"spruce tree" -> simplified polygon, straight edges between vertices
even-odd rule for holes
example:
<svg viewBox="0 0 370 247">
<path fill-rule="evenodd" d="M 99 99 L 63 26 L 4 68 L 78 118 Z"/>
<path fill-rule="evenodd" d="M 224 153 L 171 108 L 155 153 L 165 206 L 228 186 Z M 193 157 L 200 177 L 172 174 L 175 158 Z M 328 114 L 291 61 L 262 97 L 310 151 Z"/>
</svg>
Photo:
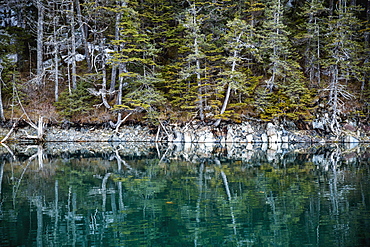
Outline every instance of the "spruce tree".
<svg viewBox="0 0 370 247">
<path fill-rule="evenodd" d="M 328 103 L 330 107 L 330 128 L 334 134 L 339 135 L 341 130 L 339 119 L 340 116 L 344 111 L 346 101 L 353 98 L 353 97 L 348 88 L 349 82 L 360 82 L 363 80 L 364 68 L 360 66 L 363 59 L 363 47 L 359 40 L 359 34 L 358 30 L 361 26 L 359 20 L 356 16 L 356 12 L 359 10 L 357 6 L 350 5 L 349 1 L 345 0 L 338 1 L 334 15 L 329 17 L 328 22 L 328 31 L 326 35 L 325 55 L 325 59 L 322 59 L 323 63 L 323 67 L 328 75 L 328 85 L 324 90 L 327 94 L 329 98 Z"/>
<path fill-rule="evenodd" d="M 320 62 L 324 37 L 325 29 L 324 24 L 326 20 L 326 14 L 328 11 L 328 9 L 324 7 L 323 2 L 319 0 L 307 0 L 304 4 L 302 11 L 299 15 L 304 21 L 300 27 L 303 29 L 301 34 L 295 37 L 296 39 L 300 39 L 302 44 L 303 50 L 303 55 L 305 72 L 308 76 L 311 83 L 317 83 L 319 86 L 321 82 L 321 66 Z"/>
<path fill-rule="evenodd" d="M 125 91 L 126 95 L 117 95 L 122 98 L 114 108 L 114 110 L 118 110 L 122 109 L 131 111 L 146 111 L 154 119 L 156 110 L 155 106 L 165 102 L 165 100 L 160 92 L 156 89 L 156 84 L 161 82 L 157 72 L 155 58 L 160 51 L 152 43 L 146 29 L 142 28 L 144 24 L 137 9 L 139 5 L 133 1 L 128 4 L 121 5 L 119 9 L 121 13 L 119 40 L 113 40 L 111 44 L 119 46 L 119 50 L 112 52 L 112 57 L 109 63 L 117 64 L 121 69 L 119 74 L 120 82 L 120 87 L 123 87 L 123 81 L 125 81 L 125 88 L 120 88 L 120 90 Z"/>
<path fill-rule="evenodd" d="M 311 94 L 304 82 L 304 77 L 298 62 L 300 58 L 292 47 L 290 40 L 290 33 L 285 22 L 284 7 L 285 3 L 281 0 L 271 0 L 266 2 L 265 15 L 265 20 L 260 34 L 262 38 L 261 51 L 267 71 L 267 78 L 265 82 L 264 89 L 260 88 L 256 96 L 256 107 L 260 113 L 260 117 L 265 120 L 278 119 L 294 119 L 294 120 L 311 118 L 310 110 L 310 106 L 312 99 Z"/>
<path fill-rule="evenodd" d="M 225 63 L 228 64 L 228 68 L 223 72 L 221 73 L 220 88 L 222 92 L 225 87 L 226 89 L 224 99 L 218 116 L 219 118 L 214 125 L 218 126 L 222 118 L 226 118 L 232 115 L 233 111 L 226 111 L 228 105 L 230 100 L 232 90 L 234 91 L 238 90 L 247 95 L 250 93 L 250 88 L 255 86 L 259 79 L 250 75 L 250 69 L 244 70 L 240 68 L 246 55 L 254 54 L 256 50 L 255 46 L 251 37 L 248 33 L 252 28 L 247 22 L 236 17 L 235 19 L 227 23 L 228 30 L 224 37 L 225 43 L 224 47 L 226 50 L 228 55 L 225 60 Z"/>
<path fill-rule="evenodd" d="M 189 4 L 191 5 L 186 10 L 181 24 L 184 26 L 186 47 L 184 52 L 186 51 L 185 63 L 180 72 L 181 80 L 187 81 L 188 87 L 186 90 L 186 96 L 188 100 L 186 108 L 190 109 L 195 108 L 198 112 L 199 117 L 202 122 L 205 118 L 204 111 L 205 104 L 204 93 L 205 66 L 204 60 L 206 56 L 203 50 L 205 44 L 206 38 L 201 28 L 204 21 L 205 16 L 200 13 L 201 7 L 197 5 L 195 1 Z"/>
</svg>

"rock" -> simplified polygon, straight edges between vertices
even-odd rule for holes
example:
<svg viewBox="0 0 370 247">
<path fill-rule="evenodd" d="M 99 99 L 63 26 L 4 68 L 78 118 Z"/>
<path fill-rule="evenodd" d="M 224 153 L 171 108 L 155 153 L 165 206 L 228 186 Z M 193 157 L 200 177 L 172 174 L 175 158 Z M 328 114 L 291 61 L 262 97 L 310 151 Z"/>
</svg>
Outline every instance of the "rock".
<svg viewBox="0 0 370 247">
<path fill-rule="evenodd" d="M 252 134 L 248 134 L 246 137 L 246 142 L 248 143 L 252 143 L 253 141 L 253 135 Z"/>
<path fill-rule="evenodd" d="M 262 143 L 267 143 L 268 141 L 268 139 L 267 134 L 264 133 L 261 135 L 261 139 Z"/>
<path fill-rule="evenodd" d="M 321 120 L 317 119 L 313 121 L 312 124 L 312 128 L 315 129 L 325 130 L 325 122 Z"/>
<path fill-rule="evenodd" d="M 254 132 L 252 126 L 248 123 L 243 123 L 241 127 L 241 129 L 244 135 L 249 134 Z"/>
<path fill-rule="evenodd" d="M 116 142 L 120 141 L 120 139 L 117 135 L 116 133 L 112 135 L 109 139 L 110 142 Z"/>
<path fill-rule="evenodd" d="M 356 125 L 355 123 L 349 122 L 343 126 L 345 135 L 340 138 L 326 134 L 319 130 L 326 129 L 325 117 L 313 122 L 312 125 L 317 130 L 287 130 L 281 125 L 280 127 L 271 123 L 253 122 L 245 122 L 241 124 L 230 124 L 226 125 L 221 129 L 214 129 L 210 126 L 206 126 L 196 123 L 192 123 L 184 128 L 177 125 L 167 126 L 168 136 L 166 133 L 164 140 L 177 143 L 219 143 L 223 144 L 230 143 L 286 143 L 290 145 L 294 143 L 309 143 L 313 142 L 322 143 L 339 140 L 345 143 L 356 143 L 370 141 L 370 126 L 362 124 Z M 150 142 L 155 140 L 155 135 L 156 131 L 150 130 L 149 128 L 135 125 L 136 126 L 121 126 L 119 133 L 115 133 L 113 129 L 85 128 L 69 126 L 67 130 L 60 127 L 48 126 L 45 139 L 47 141 L 84 142 L 82 141 L 97 142 Z M 11 140 L 20 141 L 24 140 L 24 130 L 31 135 L 33 130 L 28 127 L 12 134 Z M 10 131 L 8 127 L 2 127 L 0 131 L 4 136 Z"/>
<path fill-rule="evenodd" d="M 207 130 L 205 131 L 200 135 L 199 142 L 202 143 L 215 143 L 217 140 L 214 136 L 212 132 L 208 130 L 207 132 Z"/>
<path fill-rule="evenodd" d="M 171 143 L 172 141 L 173 143 L 174 138 L 174 134 L 173 133 L 169 133 L 168 136 L 168 137 L 167 141 Z"/>
<path fill-rule="evenodd" d="M 345 137 L 344 140 L 345 143 L 359 143 L 359 140 L 356 138 L 352 136 L 349 135 Z"/>
<path fill-rule="evenodd" d="M 276 135 L 270 135 L 268 138 L 268 142 L 271 143 L 278 143 L 279 142 L 278 135 L 274 134 Z"/>
<path fill-rule="evenodd" d="M 344 130 L 346 130 L 354 132 L 358 129 L 357 128 L 351 124 L 345 124 L 343 127 Z"/>
<path fill-rule="evenodd" d="M 178 143 L 180 143 L 184 141 L 183 138 L 183 134 L 179 131 L 174 131 L 175 136 L 173 140 L 173 142 Z"/>
<path fill-rule="evenodd" d="M 287 135 L 285 135 L 281 137 L 281 142 L 284 143 L 289 143 L 289 136 Z"/>
<path fill-rule="evenodd" d="M 271 124 L 273 123 L 268 123 L 266 131 L 267 136 L 270 136 L 268 137 L 275 135 L 276 135 L 276 129 L 275 125 Z"/>
<path fill-rule="evenodd" d="M 226 138 L 226 142 L 228 142 L 232 143 L 233 142 L 235 133 L 234 132 L 233 126 L 228 126 L 227 131 Z"/>
<path fill-rule="evenodd" d="M 193 132 L 189 131 L 187 131 L 183 133 L 184 142 L 187 143 L 192 143 L 194 140 L 195 139 L 194 136 Z"/>
</svg>

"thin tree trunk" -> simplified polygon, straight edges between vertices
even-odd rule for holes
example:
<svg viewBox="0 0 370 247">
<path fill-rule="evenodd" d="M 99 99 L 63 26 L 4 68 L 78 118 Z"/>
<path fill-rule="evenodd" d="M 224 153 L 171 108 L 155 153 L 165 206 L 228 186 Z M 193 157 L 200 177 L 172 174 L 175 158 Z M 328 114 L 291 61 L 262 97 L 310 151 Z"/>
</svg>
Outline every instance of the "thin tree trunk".
<svg viewBox="0 0 370 247">
<path fill-rule="evenodd" d="M 119 117 L 117 123 L 117 125 L 115 130 L 117 133 L 119 129 L 123 122 L 124 123 L 128 118 L 128 117 L 132 115 L 134 113 L 132 112 L 128 113 L 125 117 L 126 118 L 121 119 L 122 116 L 120 112 L 119 115 Z"/>
<path fill-rule="evenodd" d="M 41 2 L 41 0 L 38 0 L 37 3 L 38 16 L 37 27 L 37 72 L 38 82 L 40 85 L 42 80 L 43 66 L 43 36 L 44 30 L 43 32 L 44 22 L 44 8 Z"/>
<path fill-rule="evenodd" d="M 200 71 L 200 62 L 198 58 L 196 61 L 196 67 L 197 71 L 196 73 L 197 77 L 198 93 L 198 99 L 199 115 L 202 122 L 204 119 L 204 112 L 203 103 L 202 90 L 201 75 L 199 71 Z M 197 51 L 199 50 L 197 49 L 196 49 Z"/>
<path fill-rule="evenodd" d="M 111 107 L 107 101 L 107 96 L 106 98 L 107 90 L 107 77 L 106 72 L 105 55 L 104 48 L 102 43 L 101 42 L 100 49 L 100 50 L 102 58 L 102 84 L 101 95 L 102 101 L 104 105 L 107 109 L 110 109 Z"/>
<path fill-rule="evenodd" d="M 117 96 L 116 105 L 121 105 L 122 103 L 123 83 L 124 83 L 123 78 L 120 74 L 124 72 L 127 72 L 125 64 L 120 64 L 119 66 L 119 86 Z M 118 132 L 120 125 L 133 113 L 128 114 L 122 121 L 122 113 L 119 112 L 117 118 L 117 122 L 116 124 L 115 131 Z"/>
<path fill-rule="evenodd" d="M 7 140 L 11 135 L 14 131 L 18 122 L 18 120 L 15 122 L 14 122 L 12 127 L 5 137 L 0 141 L 0 143 L 3 143 L 7 141 Z"/>
<path fill-rule="evenodd" d="M 195 71 L 197 79 L 198 93 L 198 100 L 199 116 L 202 122 L 204 119 L 204 111 L 202 91 L 201 72 L 200 74 L 201 69 L 199 56 L 200 56 L 200 49 L 198 40 L 197 35 L 197 33 L 194 38 L 195 59 L 196 71 Z M 200 25 L 197 21 L 197 15 L 196 17 L 197 12 L 195 8 L 195 4 L 194 3 L 192 7 L 193 19 L 193 25 L 198 26 Z M 196 29 L 193 31 L 196 33 Z"/>
<path fill-rule="evenodd" d="M 317 38 L 318 36 L 317 41 L 317 75 L 318 85 L 322 84 L 321 83 L 321 73 L 320 66 L 321 68 L 320 63 L 320 27 L 321 26 L 317 25 Z M 315 24 L 316 26 L 316 22 L 317 18 L 315 18 Z"/>
<path fill-rule="evenodd" d="M 114 96 L 114 92 L 116 84 L 117 72 L 118 65 L 117 67 L 117 65 L 113 65 L 112 67 L 111 76 L 111 80 L 109 90 L 109 100 L 112 100 Z"/>
<path fill-rule="evenodd" d="M 339 128 L 338 119 L 337 121 L 338 111 L 338 82 L 339 84 L 338 77 L 338 66 L 336 65 L 335 64 L 332 70 L 332 76 L 330 90 L 330 97 L 329 99 L 331 103 L 332 109 L 332 113 L 330 126 L 333 133 L 338 134 Z"/>
<path fill-rule="evenodd" d="M 3 162 L 0 164 L 0 195 L 2 195 L 2 184 L 3 176 L 5 161 L 1 161 Z"/>
<path fill-rule="evenodd" d="M 2 75 L 3 67 L 0 63 L 0 119 L 1 121 L 5 121 L 4 111 L 2 97 Z"/>
<path fill-rule="evenodd" d="M 107 79 L 105 62 L 103 60 L 103 71 L 102 86 L 102 90 L 101 95 L 104 106 L 108 109 L 112 108 L 111 107 L 107 101 L 107 96 L 106 98 L 107 90 Z"/>
<path fill-rule="evenodd" d="M 75 89 L 77 88 L 76 67 L 76 46 L 75 27 L 74 6 L 74 1 L 72 0 L 71 3 L 70 19 L 71 25 L 71 46 L 72 72 L 72 88 Z"/>
<path fill-rule="evenodd" d="M 229 100 L 231 92 L 231 85 L 233 78 L 232 74 L 230 77 L 230 81 L 228 84 L 228 85 L 224 101 L 221 109 L 220 114 L 223 114 L 226 110 Z M 235 50 L 233 54 L 234 61 L 233 59 L 232 65 L 231 72 L 234 73 L 236 69 L 236 60 L 235 60 L 238 56 L 238 51 Z M 221 118 L 219 118 L 214 125 L 217 127 L 220 123 L 221 122 Z M 238 36 L 238 38 L 236 42 L 240 42 L 240 40 L 242 33 Z"/>
<path fill-rule="evenodd" d="M 111 82 L 109 92 L 112 98 L 112 96 L 115 89 L 116 81 L 117 68 L 119 67 L 117 65 L 113 65 L 112 70 L 111 78 Z M 116 13 L 115 30 L 115 40 L 119 40 L 120 36 L 120 34 L 119 36 L 120 30 L 119 25 L 121 17 L 121 13 L 119 12 Z M 118 45 L 114 45 L 114 52 L 117 53 L 119 49 L 119 47 Z"/>
<path fill-rule="evenodd" d="M 53 34 L 54 44 L 54 58 L 55 72 L 54 70 L 55 78 L 55 89 L 54 87 L 55 102 L 58 102 L 59 94 L 59 69 L 58 64 L 59 66 L 58 58 L 58 54 L 59 46 L 57 40 L 57 32 L 56 30 L 58 21 L 58 17 L 55 17 L 54 20 L 54 31 L 53 29 L 54 35 Z"/>
<path fill-rule="evenodd" d="M 80 5 L 79 0 L 75 0 L 77 16 L 78 25 L 79 25 L 81 32 L 81 37 L 85 52 L 85 58 L 87 63 L 88 71 L 91 71 L 92 66 L 91 62 L 89 49 L 87 39 L 87 33 L 85 27 L 87 26 L 83 23 L 82 18 L 81 9 Z"/>
</svg>

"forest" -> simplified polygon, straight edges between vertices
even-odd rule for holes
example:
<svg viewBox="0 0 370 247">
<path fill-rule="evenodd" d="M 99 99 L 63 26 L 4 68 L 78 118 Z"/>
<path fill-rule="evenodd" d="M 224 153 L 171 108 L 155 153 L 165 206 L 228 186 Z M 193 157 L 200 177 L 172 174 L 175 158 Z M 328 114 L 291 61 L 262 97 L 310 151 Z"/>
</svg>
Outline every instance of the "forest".
<svg viewBox="0 0 370 247">
<path fill-rule="evenodd" d="M 271 121 L 283 124 L 293 123 L 299 128 L 306 128 L 314 119 L 325 118 L 327 124 L 333 132 L 341 128 L 344 121 L 367 125 L 370 119 L 369 51 L 370 33 L 370 1 L 360 0 L 131 0 L 0 0 L 0 118 L 3 123 L 14 121 L 26 114 L 35 120 L 40 116 L 55 124 L 65 121 L 99 124 L 111 122 L 112 127 L 116 127 L 128 120 L 145 124 L 199 122 L 216 126 L 229 123 L 239 123 L 245 120 Z"/>
</svg>

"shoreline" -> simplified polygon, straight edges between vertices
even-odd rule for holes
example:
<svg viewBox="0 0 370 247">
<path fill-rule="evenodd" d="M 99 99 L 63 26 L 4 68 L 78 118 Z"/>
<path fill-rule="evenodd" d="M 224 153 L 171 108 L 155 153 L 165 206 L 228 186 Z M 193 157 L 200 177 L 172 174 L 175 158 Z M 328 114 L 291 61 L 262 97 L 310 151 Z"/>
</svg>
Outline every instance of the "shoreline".
<svg viewBox="0 0 370 247">
<path fill-rule="evenodd" d="M 49 126 L 44 128 L 44 133 L 43 142 L 135 142 L 158 143 L 203 143 L 226 144 L 230 143 L 249 144 L 247 143 L 256 144 L 260 143 L 275 144 L 279 143 L 284 144 L 306 143 L 311 144 L 317 143 L 321 144 L 340 143 L 370 143 L 370 134 L 369 127 L 358 127 L 346 125 L 337 137 L 321 129 L 300 130 L 294 129 L 286 130 L 284 127 L 275 125 L 271 123 L 264 124 L 249 122 L 245 122 L 241 124 L 230 124 L 217 128 L 210 126 L 206 126 L 195 123 L 189 124 L 185 126 L 170 125 L 166 126 L 162 125 L 155 129 L 139 125 L 123 125 L 117 133 L 113 129 L 105 128 L 63 128 L 60 126 Z M 37 136 L 37 131 L 29 126 L 16 128 L 10 135 L 6 143 L 38 143 L 38 139 L 30 139 L 29 136 Z M 0 134 L 2 140 L 9 133 L 10 128 L 0 127 Z"/>
</svg>

